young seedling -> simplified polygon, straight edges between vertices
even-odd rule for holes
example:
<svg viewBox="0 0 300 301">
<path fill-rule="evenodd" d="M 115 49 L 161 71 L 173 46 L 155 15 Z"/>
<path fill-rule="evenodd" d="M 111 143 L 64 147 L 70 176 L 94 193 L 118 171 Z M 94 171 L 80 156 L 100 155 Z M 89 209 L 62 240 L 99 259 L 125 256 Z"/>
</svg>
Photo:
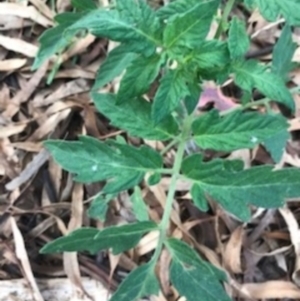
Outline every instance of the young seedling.
<svg viewBox="0 0 300 301">
<path fill-rule="evenodd" d="M 280 160 L 289 137 L 287 120 L 281 115 L 270 112 L 262 113 L 245 110 L 254 104 L 251 99 L 252 89 L 258 89 L 266 98 L 254 105 L 268 105 L 270 101 L 275 101 L 294 111 L 295 107 L 292 96 L 285 84 L 295 48 L 291 36 L 291 25 L 299 25 L 300 4 L 290 0 L 285 2 L 284 9 L 280 0 L 271 2 L 265 8 L 262 0 L 244 0 L 245 4 L 251 7 L 257 6 L 268 20 L 274 20 L 279 16 L 286 17 L 286 24 L 274 49 L 272 66 L 265 66 L 254 60 L 244 59 L 250 44 L 244 23 L 235 17 L 227 21 L 235 1 L 228 0 L 214 39 L 208 40 L 207 35 L 221 5 L 219 0 L 176 0 L 154 11 L 144 0 L 115 0 L 110 7 L 96 7 L 93 1 L 85 1 L 85 5 L 77 0 L 72 2 L 77 12 L 59 14 L 56 18 L 57 26 L 46 31 L 40 38 L 41 45 L 33 67 L 37 68 L 47 59 L 62 52 L 79 33 L 88 32 L 96 36 L 119 42 L 118 46 L 110 52 L 98 71 L 91 96 L 97 109 L 110 120 L 111 124 L 126 131 L 128 135 L 150 140 L 162 141 L 177 150 L 172 169 L 164 167 L 162 154 L 147 146 L 135 147 L 123 141 L 103 141 L 87 136 L 80 136 L 77 141 L 50 140 L 44 143 L 58 164 L 74 175 L 76 181 L 87 183 L 106 181 L 106 185 L 96 197 L 89 210 L 90 216 L 104 218 L 108 202 L 122 191 L 134 188 L 132 199 L 138 221 L 125 225 L 108 227 L 102 230 L 94 228 L 81 228 L 42 247 L 41 253 L 84 251 L 94 253 L 110 248 L 115 255 L 136 247 L 142 236 L 152 231 L 159 231 L 159 239 L 151 260 L 132 271 L 111 297 L 110 301 L 134 301 L 146 296 L 159 294 L 160 286 L 155 270 L 162 250 L 166 248 L 171 256 L 170 281 L 177 291 L 189 301 L 201 300 L 210 301 L 225 301 L 230 300 L 222 285 L 226 278 L 225 273 L 203 260 L 193 248 L 185 242 L 171 237 L 169 230 L 171 214 L 178 178 L 191 182 L 192 201 L 201 210 L 208 210 L 207 195 L 227 211 L 245 222 L 251 217 L 249 205 L 267 208 L 281 207 L 286 199 L 300 196 L 300 169 L 286 168 L 274 171 L 274 167 L 265 165 L 244 169 L 242 161 L 217 158 L 210 161 L 203 160 L 203 151 L 207 149 L 229 153 L 239 149 L 251 149 L 262 143 L 276 163 Z M 198 115 L 194 112 L 201 94 L 202 82 L 212 80 L 219 84 L 231 77 L 244 92 L 242 105 L 224 113 L 214 110 Z M 152 175 L 148 180 L 149 186 L 158 183 L 162 174 L 169 174 L 171 179 L 162 219 L 158 224 L 149 219 L 139 188 L 147 173 Z M 125 71 L 116 94 L 97 91 Z M 159 86 L 150 102 L 144 98 L 153 82 L 159 80 Z M 185 150 L 189 142 L 195 143 L 200 151 L 189 155 Z"/>
</svg>

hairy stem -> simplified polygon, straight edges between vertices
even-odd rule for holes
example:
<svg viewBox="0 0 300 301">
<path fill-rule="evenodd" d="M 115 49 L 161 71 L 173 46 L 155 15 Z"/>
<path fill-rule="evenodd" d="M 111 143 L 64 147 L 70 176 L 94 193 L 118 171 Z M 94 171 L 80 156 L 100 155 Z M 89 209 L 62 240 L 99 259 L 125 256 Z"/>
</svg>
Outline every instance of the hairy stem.
<svg viewBox="0 0 300 301">
<path fill-rule="evenodd" d="M 228 0 L 224 9 L 222 17 L 216 32 L 215 37 L 217 40 L 220 37 L 224 29 L 226 23 L 228 19 L 229 15 L 233 8 L 235 1 L 236 0 Z"/>
<path fill-rule="evenodd" d="M 163 216 L 159 226 L 160 230 L 160 234 L 158 244 L 156 248 L 155 252 L 151 260 L 153 263 L 157 262 L 163 247 L 163 244 L 167 236 L 167 232 L 169 227 L 170 219 L 172 210 L 173 202 L 176 190 L 176 186 L 177 180 L 180 175 L 181 164 L 183 160 L 186 143 L 186 141 L 189 135 L 192 121 L 193 121 L 193 116 L 188 116 L 185 120 L 181 137 L 181 140 L 179 144 L 178 149 L 176 153 L 175 159 L 172 171 L 172 175 L 169 189 L 164 210 Z"/>
</svg>

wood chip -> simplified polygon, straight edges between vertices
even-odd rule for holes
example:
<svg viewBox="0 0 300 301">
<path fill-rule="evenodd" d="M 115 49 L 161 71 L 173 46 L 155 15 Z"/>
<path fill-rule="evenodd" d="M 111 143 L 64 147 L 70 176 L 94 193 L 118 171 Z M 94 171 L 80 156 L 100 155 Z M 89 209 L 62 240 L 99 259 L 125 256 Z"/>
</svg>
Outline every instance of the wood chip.
<svg viewBox="0 0 300 301">
<path fill-rule="evenodd" d="M 47 18 L 42 15 L 35 7 L 31 6 L 24 6 L 18 3 L 11 3 L 3 2 L 5 3 L 0 3 L 0 15 L 5 15 L 3 16 L 9 15 L 16 16 L 22 18 L 27 18 L 45 27 L 47 27 L 53 25 L 53 22 Z"/>
</svg>

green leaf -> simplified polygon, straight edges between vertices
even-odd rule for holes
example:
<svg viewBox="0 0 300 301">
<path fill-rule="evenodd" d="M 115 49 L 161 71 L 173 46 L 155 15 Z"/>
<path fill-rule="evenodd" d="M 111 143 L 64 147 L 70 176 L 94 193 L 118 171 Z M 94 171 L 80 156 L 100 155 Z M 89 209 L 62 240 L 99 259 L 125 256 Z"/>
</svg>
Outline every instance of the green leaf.
<svg viewBox="0 0 300 301">
<path fill-rule="evenodd" d="M 156 124 L 151 117 L 151 104 L 143 99 L 132 98 L 125 102 L 116 105 L 117 100 L 115 95 L 111 94 L 105 94 L 93 93 L 92 96 L 94 102 L 98 110 L 108 118 L 114 126 L 124 129 L 131 135 L 151 140 L 167 140 L 175 137 L 178 133 L 178 126 L 173 117 L 169 116 L 165 118 L 162 122 Z"/>
<path fill-rule="evenodd" d="M 162 177 L 160 173 L 156 172 L 158 173 L 155 173 L 149 176 L 149 178 L 147 180 L 148 185 L 151 186 L 158 184 L 161 180 Z"/>
<path fill-rule="evenodd" d="M 131 272 L 121 284 L 118 289 L 113 295 L 109 301 L 135 301 L 140 300 L 145 297 L 152 295 L 158 295 L 159 290 L 160 286 L 155 274 L 155 267 L 151 262 L 140 266 Z"/>
<path fill-rule="evenodd" d="M 231 151 L 243 148 L 252 148 L 283 130 L 287 130 L 289 126 L 285 118 L 280 115 L 264 115 L 254 112 L 244 112 L 240 110 L 236 110 L 229 114 L 223 116 L 216 110 L 212 110 L 198 118 L 193 122 L 192 127 L 195 142 L 203 149 L 211 149 L 219 151 Z"/>
<path fill-rule="evenodd" d="M 201 69 L 209 69 L 218 67 L 222 67 L 229 63 L 230 59 L 226 43 L 215 40 L 209 41 L 204 41 L 200 46 L 196 48 L 190 53 L 191 58 L 191 63 L 197 65 Z"/>
<path fill-rule="evenodd" d="M 162 25 L 154 10 L 149 6 L 145 0 L 117 0 L 117 9 L 122 17 L 122 19 L 128 20 L 131 24 L 136 24 L 137 28 L 149 34 L 157 40 L 161 40 L 162 30 Z"/>
<path fill-rule="evenodd" d="M 219 281 L 225 281 L 226 278 L 224 273 L 207 262 L 203 261 L 195 251 L 187 244 L 177 239 L 171 238 L 165 243 L 172 256 L 172 261 L 170 271 L 170 280 L 181 296 L 186 297 L 187 301 L 199 300 L 199 296 L 206 301 L 229 301 L 231 300 L 223 288 Z"/>
<path fill-rule="evenodd" d="M 50 151 L 56 162 L 62 166 L 65 170 L 76 174 L 75 180 L 80 182 L 89 183 L 101 181 L 105 180 L 109 180 L 101 192 L 108 194 L 119 192 L 130 188 L 140 183 L 144 177 L 145 173 L 150 171 L 154 171 L 161 168 L 163 163 L 160 155 L 149 147 L 143 146 L 137 148 L 132 146 L 116 143 L 111 141 L 103 142 L 91 137 L 85 136 L 80 136 L 78 141 L 71 141 L 51 140 L 44 143 L 45 147 Z"/>
<path fill-rule="evenodd" d="M 246 30 L 244 22 L 243 22 L 236 17 L 233 17 L 233 18 L 230 23 L 229 33 L 228 40 L 228 46 L 230 53 L 231 58 L 234 59 L 238 58 L 243 57 L 249 48 L 250 46 L 250 41 L 247 33 Z"/>
<path fill-rule="evenodd" d="M 136 57 L 137 55 L 133 53 L 127 51 L 128 46 L 125 44 L 117 47 L 108 53 L 107 59 L 103 62 L 98 70 L 93 88 L 93 90 L 100 89 L 122 73 L 122 71 L 126 69 Z"/>
<path fill-rule="evenodd" d="M 114 254 L 118 254 L 135 247 L 144 234 L 151 231 L 157 230 L 157 226 L 154 222 L 148 221 L 141 222 L 117 226 L 108 227 L 102 230 L 94 228 L 83 228 L 76 230 L 65 236 L 57 239 L 45 245 L 40 252 L 43 254 L 61 252 L 89 251 L 90 253 L 94 254 L 102 250 L 112 248 Z"/>
<path fill-rule="evenodd" d="M 134 190 L 134 192 L 131 197 L 131 201 L 133 206 L 133 211 L 138 221 L 148 221 L 149 219 L 147 206 L 144 201 L 143 198 L 141 190 L 139 186 L 136 186 Z"/>
<path fill-rule="evenodd" d="M 150 86 L 157 76 L 160 70 L 161 65 L 164 60 L 162 56 L 157 54 L 155 54 L 149 57 L 146 57 L 142 55 L 135 59 L 127 69 L 125 74 L 122 79 L 120 85 L 117 98 L 118 98 L 118 103 L 125 102 L 137 96 L 141 96 L 148 91 Z"/>
<path fill-rule="evenodd" d="M 295 51 L 297 47 L 297 44 L 293 42 L 292 37 L 292 33 L 291 28 L 290 26 L 286 24 L 283 29 L 282 31 L 279 39 L 275 45 L 273 52 L 272 59 L 273 57 L 272 65 L 272 69 L 273 73 L 278 75 L 287 80 L 289 71 L 290 71 L 292 64 L 291 62 Z"/>
<path fill-rule="evenodd" d="M 66 46 L 70 44 L 75 35 L 79 32 L 88 31 L 96 36 L 103 37 L 116 41 L 127 43 L 127 52 L 141 52 L 146 55 L 155 54 L 156 46 L 160 44 L 162 27 L 154 12 L 144 3 L 140 1 L 140 14 L 142 17 L 139 22 L 122 18 L 119 12 L 115 10 L 96 9 L 82 13 L 75 14 L 63 14 L 63 17 L 57 17 L 63 24 L 48 30 L 41 36 L 40 40 L 41 46 L 32 68 L 36 69 L 49 57 L 58 52 L 63 50 Z M 68 22 L 63 21 L 66 16 L 68 16 Z"/>
<path fill-rule="evenodd" d="M 84 16 L 86 12 L 80 12 L 76 13 L 72 12 L 66 12 L 58 14 L 54 17 L 55 21 L 60 25 L 69 26 L 76 22 L 82 17 Z M 63 32 L 63 30 L 61 33 L 62 36 Z"/>
<path fill-rule="evenodd" d="M 204 194 L 207 194 L 222 205 L 224 209 L 232 213 L 242 220 L 246 221 L 250 218 L 250 214 L 248 206 L 252 204 L 259 207 L 268 208 L 281 207 L 286 199 L 300 196 L 300 187 L 299 183 L 300 175 L 300 170 L 295 168 L 286 168 L 281 170 L 273 171 L 273 166 L 257 166 L 243 171 L 242 161 L 235 160 L 231 161 L 220 159 L 216 159 L 207 163 L 202 161 L 202 156 L 197 154 L 187 157 L 182 164 L 182 171 L 183 175 L 190 179 L 200 187 Z"/>
<path fill-rule="evenodd" d="M 171 48 L 177 45 L 181 45 L 193 47 L 200 45 L 200 41 L 204 40 L 210 28 L 211 23 L 213 17 L 216 12 L 219 5 L 220 0 L 208 0 L 210 1 L 201 2 L 193 7 L 189 10 L 185 12 L 170 19 L 169 20 L 166 26 L 163 34 L 164 44 L 166 48 Z"/>
<path fill-rule="evenodd" d="M 158 17 L 162 19 L 167 19 L 177 14 L 182 14 L 189 10 L 199 3 L 201 0 L 177 0 L 172 2 L 171 2 L 167 5 L 161 7 L 157 12 Z M 202 0 L 202 1 L 203 3 L 204 1 Z"/>
<path fill-rule="evenodd" d="M 187 82 L 187 86 L 189 91 L 189 95 L 185 97 L 184 102 L 186 109 L 188 114 L 192 114 L 196 108 L 199 102 L 200 97 L 202 90 L 197 78 L 194 78 L 192 77 L 191 81 Z"/>
<path fill-rule="evenodd" d="M 73 42 L 73 37 L 67 39 L 63 38 L 63 33 L 65 29 L 82 17 L 81 13 L 75 13 L 71 14 L 65 15 L 60 22 L 61 24 L 53 28 L 47 30 L 43 32 L 39 39 L 40 47 L 34 61 L 32 68 L 34 70 L 38 69 L 46 60 L 54 55 L 54 54 L 62 52 L 65 48 Z"/>
<path fill-rule="evenodd" d="M 275 163 L 279 163 L 282 157 L 285 150 L 286 144 L 291 135 L 289 133 L 286 129 L 279 132 L 268 138 L 264 141 L 264 145 L 267 150 L 271 155 L 271 156 Z"/>
<path fill-rule="evenodd" d="M 160 85 L 155 95 L 152 110 L 152 118 L 155 123 L 159 123 L 161 121 L 173 111 L 185 97 L 189 95 L 189 90 L 186 84 L 186 80 L 182 71 L 178 69 L 174 70 L 168 70 L 161 80 Z"/>
<path fill-rule="evenodd" d="M 100 194 L 98 194 L 93 200 L 87 212 L 89 217 L 93 218 L 98 219 L 103 222 L 105 221 L 106 217 L 107 210 L 108 208 L 108 203 L 116 196 L 109 194 L 104 196 Z"/>
<path fill-rule="evenodd" d="M 155 37 L 151 35 L 151 32 L 140 29 L 136 23 L 121 18 L 120 13 L 114 10 L 105 11 L 107 10 L 97 9 L 99 10 L 94 10 L 87 14 L 77 22 L 71 25 L 65 32 L 66 37 L 75 35 L 79 31 L 86 29 L 96 36 L 101 37 L 105 37 L 111 40 L 127 43 L 130 43 L 129 47 L 131 52 L 137 52 L 141 51 L 148 56 L 155 52 L 156 45 L 158 42 Z"/>
<path fill-rule="evenodd" d="M 97 5 L 96 5 L 95 1 L 91 0 L 83 0 L 85 1 L 79 0 L 72 0 L 71 3 L 73 7 L 81 11 L 83 11 L 97 9 Z"/>
<path fill-rule="evenodd" d="M 252 8 L 255 6 L 255 1 L 257 0 L 243 0 L 243 1 L 247 7 L 251 9 Z"/>
<path fill-rule="evenodd" d="M 200 210 L 204 212 L 208 211 L 209 207 L 202 189 L 200 188 L 202 187 L 197 184 L 194 184 L 191 189 L 190 194 L 191 192 L 192 199 L 194 203 Z"/>
<path fill-rule="evenodd" d="M 276 21 L 280 14 L 281 15 L 285 18 L 290 25 L 300 25 L 300 17 L 299 13 L 300 7 L 300 2 L 297 0 L 284 0 L 286 1 L 278 0 L 271 0 L 267 1 L 263 0 L 256 0 L 256 4 L 258 5 L 260 11 L 265 18 L 269 21 Z"/>
<path fill-rule="evenodd" d="M 276 101 L 285 105 L 289 108 L 294 111 L 295 107 L 294 101 L 292 96 L 281 77 L 273 73 L 266 70 L 266 67 L 257 63 L 257 62 L 253 60 L 244 61 L 238 62 L 233 65 L 233 70 L 235 73 L 234 77 L 235 83 L 243 89 L 249 92 L 254 88 L 256 88 L 266 96 L 272 100 Z"/>
</svg>

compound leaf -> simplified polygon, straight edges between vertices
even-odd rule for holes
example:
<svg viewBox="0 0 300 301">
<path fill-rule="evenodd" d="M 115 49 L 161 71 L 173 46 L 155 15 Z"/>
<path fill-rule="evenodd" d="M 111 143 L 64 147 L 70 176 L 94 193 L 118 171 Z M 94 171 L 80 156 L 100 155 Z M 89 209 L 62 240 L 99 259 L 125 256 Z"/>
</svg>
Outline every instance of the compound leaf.
<svg viewBox="0 0 300 301">
<path fill-rule="evenodd" d="M 233 65 L 233 70 L 235 73 L 235 81 L 237 85 L 249 92 L 254 88 L 256 88 L 272 100 L 279 102 L 285 105 L 289 108 L 294 111 L 295 107 L 294 101 L 292 96 L 281 77 L 267 70 L 264 66 L 259 64 L 253 60 L 244 61 L 238 62 Z"/>
<path fill-rule="evenodd" d="M 280 170 L 274 171 L 272 166 L 257 166 L 243 171 L 242 161 L 235 160 L 231 161 L 220 159 L 216 159 L 209 162 L 202 162 L 202 155 L 193 155 L 186 158 L 182 165 L 182 173 L 189 179 L 196 183 L 203 192 L 203 194 L 207 194 L 222 205 L 224 209 L 230 212 L 245 221 L 249 219 L 250 215 L 248 206 L 252 204 L 256 206 L 266 208 L 279 207 L 283 205 L 285 199 L 300 196 L 300 187 L 299 182 L 300 174 L 300 170 L 295 168 L 287 168 Z"/>
<path fill-rule="evenodd" d="M 47 58 L 60 51 L 70 44 L 78 32 L 83 32 L 88 31 L 96 36 L 103 37 L 116 41 L 127 43 L 127 52 L 141 52 L 148 56 L 154 53 L 157 44 L 160 44 L 161 26 L 154 12 L 144 3 L 140 5 L 140 9 L 142 17 L 139 22 L 134 21 L 127 18 L 123 18 L 119 12 L 115 10 L 96 9 L 82 13 L 73 14 L 72 21 L 64 22 L 63 19 L 70 14 L 64 14 L 57 16 L 61 24 L 54 28 L 48 30 L 41 36 L 40 41 L 41 45 L 32 69 L 37 69 Z"/>
<path fill-rule="evenodd" d="M 126 278 L 120 285 L 118 289 L 113 295 L 109 301 L 134 301 L 141 300 L 141 298 L 147 297 L 151 295 L 157 295 L 159 291 L 160 286 L 155 273 L 155 267 L 152 262 L 145 264 L 140 266 L 131 272 Z"/>
<path fill-rule="evenodd" d="M 190 92 L 187 86 L 186 82 L 185 77 L 182 71 L 178 69 L 173 70 L 168 70 L 161 80 L 160 85 L 158 89 L 154 98 L 154 102 L 152 108 L 152 118 L 155 123 L 159 123 L 160 122 L 173 111 L 186 96 L 190 95 Z"/>
<path fill-rule="evenodd" d="M 164 44 L 166 48 L 171 48 L 179 45 L 195 47 L 193 46 L 200 46 L 199 42 L 204 40 L 209 30 L 212 19 L 219 5 L 220 0 L 208 0 L 210 1 L 201 2 L 198 4 L 193 6 L 187 11 L 170 19 L 169 20 L 165 28 L 163 35 Z"/>
<path fill-rule="evenodd" d="M 93 93 L 92 96 L 94 102 L 98 110 L 108 118 L 114 126 L 124 129 L 130 133 L 130 135 L 152 140 L 166 140 L 175 137 L 178 132 L 178 126 L 173 117 L 169 116 L 159 123 L 154 122 L 151 116 L 151 104 L 143 99 L 133 98 L 119 104 L 116 104 L 117 100 L 115 95 L 111 94 L 105 94 Z"/>
<path fill-rule="evenodd" d="M 291 68 L 292 64 L 291 62 L 295 51 L 297 47 L 297 44 L 293 42 L 292 38 L 292 34 L 291 27 L 287 24 L 286 24 L 283 29 L 282 31 L 279 39 L 275 45 L 273 52 L 272 59 L 273 57 L 272 65 L 272 69 L 273 73 L 278 75 L 279 76 L 280 76 L 286 80 L 288 76 L 288 74 Z"/>
<path fill-rule="evenodd" d="M 170 269 L 170 280 L 181 296 L 186 297 L 187 301 L 193 301 L 198 299 L 200 295 L 203 300 L 212 301 L 218 300 L 223 301 L 230 301 L 230 299 L 223 288 L 220 282 L 226 280 L 225 274 L 207 262 L 201 259 L 199 256 L 190 246 L 183 242 L 174 238 L 172 238 L 166 241 L 166 246 L 171 254 L 172 256 L 172 261 Z"/>
<path fill-rule="evenodd" d="M 142 56 L 142 55 L 135 59 L 127 69 L 126 72 L 121 81 L 120 86 L 118 93 L 118 103 L 125 102 L 137 96 L 140 96 L 146 92 L 147 92 L 151 84 L 155 79 L 159 73 L 160 67 L 164 60 L 161 55 L 155 54 L 149 57 Z"/>
<path fill-rule="evenodd" d="M 233 18 L 230 23 L 229 33 L 228 40 L 228 46 L 230 53 L 231 58 L 234 59 L 238 58 L 243 57 L 249 48 L 250 46 L 250 41 L 247 33 L 246 30 L 244 22 L 243 22 L 236 17 L 233 17 Z"/>
<path fill-rule="evenodd" d="M 145 233 L 155 230 L 157 230 L 157 226 L 154 222 L 148 221 L 135 223 L 118 226 L 112 226 L 101 230 L 94 228 L 83 228 L 76 230 L 65 236 L 57 239 L 47 244 L 41 249 L 41 253 L 72 252 L 88 251 L 93 254 L 97 253 L 101 250 L 112 248 L 114 254 L 119 254 L 134 247 Z"/>
<path fill-rule="evenodd" d="M 287 131 L 289 125 L 286 120 L 280 115 L 264 115 L 252 112 L 244 112 L 237 110 L 224 116 L 220 115 L 217 110 L 211 110 L 211 111 L 199 117 L 193 122 L 192 127 L 195 142 L 203 149 L 211 149 L 219 151 L 231 151 L 243 148 L 252 148 L 283 130 Z"/>
<path fill-rule="evenodd" d="M 65 34 L 66 37 L 75 35 L 79 31 L 86 29 L 94 35 L 100 37 L 105 37 L 111 40 L 127 43 L 131 52 L 142 52 L 145 54 L 150 55 L 155 52 L 156 45 L 158 42 L 151 32 L 144 29 L 139 28 L 138 24 L 129 20 L 123 19 L 118 11 L 98 9 L 99 10 L 93 10 L 78 21 L 66 29 Z"/>
<path fill-rule="evenodd" d="M 117 47 L 108 53 L 107 57 L 98 70 L 97 73 L 93 89 L 100 89 L 122 73 L 122 71 L 126 69 L 136 57 L 137 55 L 133 53 L 127 51 L 128 45 L 124 44 Z"/>
<path fill-rule="evenodd" d="M 66 170 L 76 174 L 75 180 L 80 182 L 89 183 L 106 180 L 109 180 L 103 189 L 102 193 L 116 193 L 130 188 L 140 183 L 144 177 L 145 173 L 149 171 L 154 171 L 162 167 L 162 157 L 156 152 L 150 148 L 145 146 L 138 148 L 128 145 L 121 144 L 111 141 L 102 142 L 94 138 L 87 136 L 80 136 L 78 141 L 47 141 L 43 144 L 50 152 L 56 161 Z"/>
</svg>

